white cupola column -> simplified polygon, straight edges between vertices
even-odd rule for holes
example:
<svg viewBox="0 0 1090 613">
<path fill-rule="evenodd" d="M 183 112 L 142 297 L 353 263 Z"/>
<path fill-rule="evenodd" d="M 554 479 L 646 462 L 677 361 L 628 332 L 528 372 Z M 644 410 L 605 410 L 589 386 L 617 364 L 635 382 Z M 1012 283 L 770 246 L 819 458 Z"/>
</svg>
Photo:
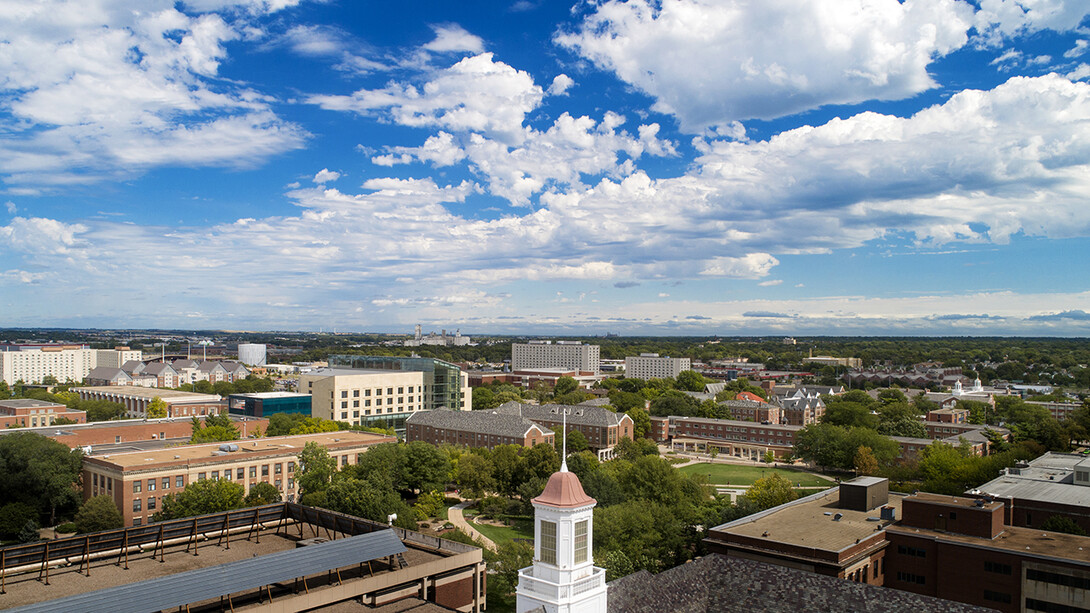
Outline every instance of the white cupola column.
<svg viewBox="0 0 1090 613">
<path fill-rule="evenodd" d="M 547 613 L 606 613 L 606 594 L 605 571 L 593 565 L 592 551 L 593 535 L 593 511 L 596 501 L 585 493 L 577 476 L 566 469 L 566 462 L 559 471 L 551 476 L 541 496 L 531 500 L 535 510 L 535 552 L 533 565 L 519 571 L 516 609 L 517 613 L 524 613 L 543 606 Z"/>
</svg>

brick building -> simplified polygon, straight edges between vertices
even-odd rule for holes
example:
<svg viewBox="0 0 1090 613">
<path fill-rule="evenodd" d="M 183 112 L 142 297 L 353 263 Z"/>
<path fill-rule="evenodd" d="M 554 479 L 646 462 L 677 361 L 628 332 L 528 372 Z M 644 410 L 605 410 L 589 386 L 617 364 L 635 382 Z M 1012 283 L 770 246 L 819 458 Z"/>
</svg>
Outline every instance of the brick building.
<svg viewBox="0 0 1090 613">
<path fill-rule="evenodd" d="M 27 431 L 51 438 L 72 448 L 79 447 L 90 447 L 165 440 L 165 444 L 174 444 L 189 439 L 192 434 L 192 417 L 187 417 L 137 420 L 122 420 L 84 423 L 23 429 L 15 430 L 20 432 Z M 233 420 L 241 438 L 247 438 L 258 431 L 264 432 L 268 425 L 268 419 L 246 418 Z M 0 429 L 0 436 L 14 431 Z"/>
<path fill-rule="evenodd" d="M 554 444 L 554 434 L 551 429 L 537 424 L 524 417 L 488 411 L 476 411 L 468 412 L 444 410 L 413 413 L 406 421 L 406 442 L 421 440 L 436 445 L 447 443 L 462 446 L 492 449 L 498 445 L 512 444 L 528 447 L 543 443 Z"/>
<path fill-rule="evenodd" d="M 603 407 L 582 405 L 574 406 L 550 404 L 542 405 L 521 404 L 517 402 L 508 402 L 495 409 L 496 413 L 515 415 L 524 417 L 555 432 L 560 432 L 563 428 L 563 413 L 567 412 L 567 432 L 578 431 L 585 437 L 591 450 L 597 453 L 600 459 L 608 459 L 613 457 L 613 448 L 623 438 L 632 439 L 634 427 L 632 419 L 624 413 L 616 413 Z"/>
<path fill-rule="evenodd" d="M 326 448 L 339 466 L 355 464 L 359 455 L 375 444 L 397 441 L 395 437 L 362 432 L 342 431 L 329 433 L 262 438 L 226 443 L 214 443 L 86 457 L 82 463 L 83 499 L 102 494 L 112 497 L 123 515 L 127 526 L 146 524 L 160 507 L 161 496 L 177 492 L 193 481 L 220 478 L 240 483 L 247 491 L 259 482 L 272 483 L 290 503 L 299 495 L 295 477 L 299 454 L 307 442 L 315 442 Z"/>
<path fill-rule="evenodd" d="M 0 401 L 0 428 L 16 428 L 50 426 L 58 419 L 63 418 L 79 423 L 85 423 L 87 419 L 84 411 L 69 409 L 66 405 L 34 399 L 8 399 Z"/>
<path fill-rule="evenodd" d="M 704 541 L 710 552 L 807 570 L 822 575 L 841 578 L 872 585 L 883 585 L 887 572 L 887 542 L 882 527 L 889 525 L 901 508 L 904 496 L 888 494 L 888 480 L 869 477 L 861 477 L 822 492 L 713 528 Z"/>
<path fill-rule="evenodd" d="M 713 446 L 726 455 L 756 460 L 762 459 L 768 451 L 778 458 L 783 457 L 792 452 L 796 434 L 804 426 L 783 424 L 764 424 L 748 421 L 690 417 L 669 417 L 673 448 L 684 451 L 704 451 Z"/>
<path fill-rule="evenodd" d="M 842 484 L 838 487 L 711 529 L 705 542 L 711 552 L 774 564 L 998 610 L 1007 613 L 1030 611 L 1075 613 L 1086 610 L 1090 599 L 1090 538 L 1007 525 L 1004 521 L 1005 504 L 1001 501 L 921 493 L 908 496 L 886 492 L 887 480 L 864 476 Z"/>
<path fill-rule="evenodd" d="M 143 418 L 147 416 L 147 407 L 157 396 L 167 404 L 167 417 L 187 417 L 217 414 L 226 411 L 226 402 L 218 395 L 203 394 L 164 389 L 159 389 L 128 386 L 100 386 L 73 388 L 82 400 L 105 400 L 122 404 L 126 409 L 126 417 L 135 418 Z"/>
<path fill-rule="evenodd" d="M 1035 528 L 1053 516 L 1068 518 L 1090 533 L 1090 458 L 1081 455 L 1050 452 L 1027 463 L 1022 463 L 1007 469 L 998 477 L 967 493 L 971 497 L 993 499 L 1004 504 L 1004 520 L 1008 525 Z"/>
</svg>

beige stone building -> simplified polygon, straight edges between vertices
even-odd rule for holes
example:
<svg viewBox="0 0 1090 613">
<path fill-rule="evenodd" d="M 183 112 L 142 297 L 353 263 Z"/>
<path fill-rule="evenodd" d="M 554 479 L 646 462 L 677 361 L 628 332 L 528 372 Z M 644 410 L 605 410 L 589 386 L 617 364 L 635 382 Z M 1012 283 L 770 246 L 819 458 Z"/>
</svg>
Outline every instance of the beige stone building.
<svg viewBox="0 0 1090 613">
<path fill-rule="evenodd" d="M 112 497 L 124 516 L 126 525 L 144 525 L 161 507 L 162 496 L 183 490 L 187 484 L 204 479 L 223 479 L 241 484 L 248 494 L 250 488 L 261 482 L 269 483 L 279 489 L 284 501 L 295 501 L 299 492 L 295 477 L 298 466 L 298 456 L 306 444 L 313 441 L 326 448 L 340 467 L 356 463 L 359 455 L 375 444 L 397 441 L 395 437 L 360 432 L 343 431 L 328 433 L 243 440 L 226 443 L 215 443 L 85 457 L 82 471 L 84 500 L 100 494 Z"/>
</svg>

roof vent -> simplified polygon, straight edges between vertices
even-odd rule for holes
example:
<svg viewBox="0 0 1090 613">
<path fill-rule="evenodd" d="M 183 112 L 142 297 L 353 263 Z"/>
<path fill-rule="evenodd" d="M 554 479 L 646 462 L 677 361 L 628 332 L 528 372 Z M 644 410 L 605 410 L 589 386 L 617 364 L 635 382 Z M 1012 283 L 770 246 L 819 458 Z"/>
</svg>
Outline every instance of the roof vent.
<svg viewBox="0 0 1090 613">
<path fill-rule="evenodd" d="M 842 519 L 843 515 L 842 513 L 836 513 L 833 517 L 833 521 L 837 521 L 838 522 Z"/>
</svg>

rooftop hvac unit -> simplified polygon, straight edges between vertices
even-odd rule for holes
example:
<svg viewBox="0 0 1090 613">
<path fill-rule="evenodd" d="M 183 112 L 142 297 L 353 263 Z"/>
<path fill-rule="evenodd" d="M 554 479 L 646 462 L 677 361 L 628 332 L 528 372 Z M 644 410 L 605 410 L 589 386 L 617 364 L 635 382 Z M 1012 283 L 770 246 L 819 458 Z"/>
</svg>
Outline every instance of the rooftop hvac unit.
<svg viewBox="0 0 1090 613">
<path fill-rule="evenodd" d="M 896 519 L 896 508 L 892 506 L 883 506 L 880 511 L 880 516 L 882 520 L 895 521 Z"/>
</svg>

